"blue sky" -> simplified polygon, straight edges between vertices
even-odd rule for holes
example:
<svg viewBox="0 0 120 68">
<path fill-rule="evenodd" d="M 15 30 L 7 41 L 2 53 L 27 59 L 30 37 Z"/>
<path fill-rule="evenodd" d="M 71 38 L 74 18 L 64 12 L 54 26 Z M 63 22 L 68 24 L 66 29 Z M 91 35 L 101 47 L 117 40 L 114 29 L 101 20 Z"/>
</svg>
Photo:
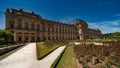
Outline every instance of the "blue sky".
<svg viewBox="0 0 120 68">
<path fill-rule="evenodd" d="M 18 9 L 23 8 L 23 10 L 28 11 L 33 11 L 43 17 L 43 18 L 52 20 L 65 22 L 69 24 L 72 24 L 73 20 L 77 19 L 81 19 L 86 21 L 87 22 L 88 22 L 90 28 L 99 28 L 102 32 L 102 33 L 119 32 L 120 32 L 120 0 L 0 0 L 0 29 L 4 29 L 5 27 L 5 18 L 4 13 L 7 7 L 8 8 L 14 8 Z"/>
</svg>

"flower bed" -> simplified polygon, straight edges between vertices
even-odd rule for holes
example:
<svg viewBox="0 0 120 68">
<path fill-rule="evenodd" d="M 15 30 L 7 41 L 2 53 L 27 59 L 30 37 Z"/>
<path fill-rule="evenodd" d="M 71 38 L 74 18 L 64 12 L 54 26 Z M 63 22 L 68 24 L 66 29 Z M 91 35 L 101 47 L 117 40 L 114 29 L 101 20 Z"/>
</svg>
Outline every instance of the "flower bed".
<svg viewBox="0 0 120 68">
<path fill-rule="evenodd" d="M 74 46 L 74 50 L 76 57 L 79 61 L 79 64 L 80 62 L 83 66 L 84 67 L 96 67 L 107 66 L 105 67 L 109 66 L 108 67 L 113 65 L 117 67 L 118 66 L 120 66 L 120 60 L 119 62 L 120 58 L 119 55 L 120 57 L 120 43 L 118 42 L 114 42 L 115 45 L 106 46 L 106 45 L 101 46 L 97 45 L 76 45 Z"/>
</svg>

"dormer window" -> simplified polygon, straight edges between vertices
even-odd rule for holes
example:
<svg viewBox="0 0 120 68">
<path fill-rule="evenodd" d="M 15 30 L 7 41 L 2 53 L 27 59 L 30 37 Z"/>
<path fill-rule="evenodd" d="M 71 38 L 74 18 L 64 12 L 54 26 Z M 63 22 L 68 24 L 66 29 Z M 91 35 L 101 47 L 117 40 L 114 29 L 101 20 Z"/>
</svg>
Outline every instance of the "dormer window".
<svg viewBox="0 0 120 68">
<path fill-rule="evenodd" d="M 23 9 L 23 8 L 18 10 L 20 10 L 22 13 Z"/>
<path fill-rule="evenodd" d="M 8 8 L 7 7 L 6 12 L 10 12 L 10 9 Z"/>
<path fill-rule="evenodd" d="M 83 25 L 79 24 L 78 26 L 81 27 Z"/>
<path fill-rule="evenodd" d="M 34 14 L 34 12 L 31 13 Z"/>
</svg>

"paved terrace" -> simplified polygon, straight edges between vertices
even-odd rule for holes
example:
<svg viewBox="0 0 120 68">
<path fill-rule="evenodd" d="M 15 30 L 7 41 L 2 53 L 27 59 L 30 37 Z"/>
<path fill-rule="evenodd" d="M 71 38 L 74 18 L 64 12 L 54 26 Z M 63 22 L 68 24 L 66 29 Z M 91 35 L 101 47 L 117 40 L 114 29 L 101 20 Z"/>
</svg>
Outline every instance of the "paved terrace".
<svg viewBox="0 0 120 68">
<path fill-rule="evenodd" d="M 6 58 L 0 61 L 0 68 L 50 68 L 51 65 L 59 55 L 64 49 L 66 46 L 62 46 L 57 49 L 47 56 L 41 60 L 37 60 L 36 55 L 36 43 L 31 43 L 29 44 L 23 48 L 12 54 Z"/>
</svg>

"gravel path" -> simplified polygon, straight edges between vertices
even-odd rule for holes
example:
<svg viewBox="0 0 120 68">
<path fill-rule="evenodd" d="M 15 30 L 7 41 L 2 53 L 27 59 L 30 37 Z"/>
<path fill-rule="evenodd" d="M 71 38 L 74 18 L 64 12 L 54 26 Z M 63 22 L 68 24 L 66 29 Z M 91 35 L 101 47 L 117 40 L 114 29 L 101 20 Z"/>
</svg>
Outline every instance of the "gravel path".
<svg viewBox="0 0 120 68">
<path fill-rule="evenodd" d="M 65 47 L 66 46 L 62 46 L 57 49 L 47 56 L 41 60 L 38 61 L 36 58 L 36 43 L 31 43 L 29 44 L 23 48 L 12 54 L 6 58 L 0 61 L 0 68 L 50 68 L 51 65 L 57 57 L 63 50 Z"/>
<path fill-rule="evenodd" d="M 66 46 L 62 46 L 60 47 L 50 54 L 41 60 L 38 61 L 40 68 L 42 67 L 43 68 L 50 68 L 51 65 L 59 55 L 64 49 Z"/>
</svg>

